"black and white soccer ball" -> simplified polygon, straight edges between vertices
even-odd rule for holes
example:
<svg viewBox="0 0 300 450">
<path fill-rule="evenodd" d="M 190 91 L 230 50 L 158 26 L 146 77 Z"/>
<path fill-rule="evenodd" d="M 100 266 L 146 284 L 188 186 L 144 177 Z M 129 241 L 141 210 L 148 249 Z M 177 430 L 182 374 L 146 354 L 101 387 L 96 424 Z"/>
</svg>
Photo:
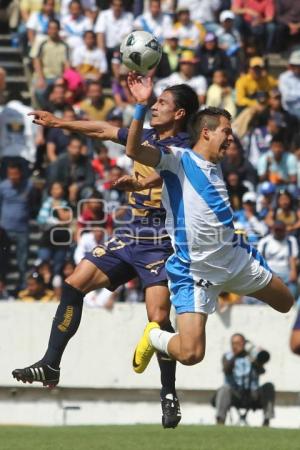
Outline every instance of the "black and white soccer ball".
<svg viewBox="0 0 300 450">
<path fill-rule="evenodd" d="M 146 74 L 150 70 L 154 68 L 160 61 L 162 53 L 162 48 L 159 42 L 151 33 L 143 31 L 133 31 L 123 39 L 120 48 L 121 60 L 124 65 L 131 70 L 137 71 L 142 74 Z"/>
</svg>

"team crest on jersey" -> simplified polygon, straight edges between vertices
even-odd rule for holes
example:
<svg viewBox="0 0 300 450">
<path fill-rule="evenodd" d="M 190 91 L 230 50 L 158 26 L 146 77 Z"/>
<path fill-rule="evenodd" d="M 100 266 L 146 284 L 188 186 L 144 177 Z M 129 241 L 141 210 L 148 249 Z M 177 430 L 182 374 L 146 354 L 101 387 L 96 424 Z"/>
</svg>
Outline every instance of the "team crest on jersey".
<svg viewBox="0 0 300 450">
<path fill-rule="evenodd" d="M 99 257 L 103 256 L 106 252 L 106 251 L 103 247 L 99 246 L 98 246 L 93 249 L 92 253 L 94 257 Z"/>
</svg>

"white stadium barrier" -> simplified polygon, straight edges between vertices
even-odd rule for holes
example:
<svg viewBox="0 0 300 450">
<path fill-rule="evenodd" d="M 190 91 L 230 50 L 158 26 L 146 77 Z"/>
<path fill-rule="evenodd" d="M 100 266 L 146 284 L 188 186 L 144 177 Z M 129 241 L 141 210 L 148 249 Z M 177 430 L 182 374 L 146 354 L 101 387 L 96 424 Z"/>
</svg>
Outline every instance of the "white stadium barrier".
<svg viewBox="0 0 300 450">
<path fill-rule="evenodd" d="M 145 306 L 141 304 L 117 304 L 112 311 L 85 307 L 80 328 L 67 347 L 62 363 L 60 387 L 50 392 L 34 385 L 23 385 L 12 378 L 10 370 L 35 362 L 44 354 L 52 321 L 57 304 L 39 304 L 15 302 L 0 302 L 0 423 L 28 423 L 43 424 L 78 423 L 154 423 L 160 421 L 160 407 L 157 400 L 160 381 L 158 366 L 154 357 L 144 374 L 138 375 L 132 371 L 131 362 L 133 350 L 146 322 Z M 288 346 L 290 333 L 296 314 L 295 309 L 284 316 L 264 306 L 235 305 L 222 314 L 216 313 L 209 317 L 207 328 L 207 348 L 205 361 L 193 367 L 177 366 L 177 387 L 180 392 L 183 414 L 183 423 L 214 423 L 214 411 L 208 402 L 210 394 L 222 384 L 221 356 L 230 346 L 230 336 L 235 332 L 240 332 L 255 344 L 271 352 L 271 359 L 266 366 L 266 374 L 261 377 L 261 382 L 270 381 L 274 383 L 281 404 L 277 408 L 277 417 L 274 421 L 275 426 L 300 426 L 300 408 L 298 402 L 300 359 L 291 353 Z M 251 424 L 260 424 L 261 412 L 249 416 Z M 67 409 L 71 406 L 78 409 Z"/>
</svg>

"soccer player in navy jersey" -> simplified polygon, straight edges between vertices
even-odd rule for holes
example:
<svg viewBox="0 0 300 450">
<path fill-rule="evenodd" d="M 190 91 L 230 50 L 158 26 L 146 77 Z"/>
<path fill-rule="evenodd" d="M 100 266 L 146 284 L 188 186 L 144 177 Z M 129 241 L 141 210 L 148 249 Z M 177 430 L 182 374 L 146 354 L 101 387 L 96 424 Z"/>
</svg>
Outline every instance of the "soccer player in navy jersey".
<svg viewBox="0 0 300 450">
<path fill-rule="evenodd" d="M 169 319 L 170 303 L 164 264 L 172 252 L 171 242 L 164 226 L 165 218 L 165 211 L 161 203 L 161 179 L 151 168 L 136 162 L 134 166 L 134 177 L 124 177 L 118 184 L 132 191 L 129 196 L 129 212 L 131 216 L 124 225 L 116 229 L 113 236 L 107 245 L 97 247 L 80 262 L 73 274 L 66 279 L 63 285 L 61 299 L 53 322 L 47 351 L 41 360 L 31 366 L 12 371 L 15 379 L 25 382 L 42 382 L 44 386 L 56 385 L 59 381 L 61 358 L 68 341 L 77 331 L 81 318 L 84 295 L 95 289 L 102 288 L 113 290 L 138 275 L 145 291 L 145 301 L 149 321 L 158 322 L 163 330 L 174 332 Z M 188 85 L 177 85 L 166 89 L 158 98 L 151 108 L 152 115 L 150 124 L 152 128 L 143 130 L 143 142 L 163 148 L 172 145 L 179 147 L 189 146 L 189 137 L 186 131 L 186 124 L 191 115 L 199 109 L 197 94 Z M 113 141 L 126 144 L 128 129 L 115 127 L 106 122 L 90 121 L 64 121 L 45 111 L 34 111 L 34 123 L 44 126 L 62 128 L 94 138 Z M 158 353 L 162 387 L 161 391 L 162 423 L 165 428 L 176 427 L 181 418 L 180 407 L 175 388 L 175 378 L 176 362 L 164 355 Z"/>
</svg>

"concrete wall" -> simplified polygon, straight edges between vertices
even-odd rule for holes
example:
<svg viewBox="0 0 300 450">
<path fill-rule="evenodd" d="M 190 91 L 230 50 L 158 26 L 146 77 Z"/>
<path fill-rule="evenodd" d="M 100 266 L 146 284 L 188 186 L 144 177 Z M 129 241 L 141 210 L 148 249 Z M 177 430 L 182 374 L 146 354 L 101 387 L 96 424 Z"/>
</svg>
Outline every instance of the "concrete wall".
<svg viewBox="0 0 300 450">
<path fill-rule="evenodd" d="M 146 389 L 159 387 L 159 374 L 155 357 L 146 372 L 141 375 L 135 374 L 130 366 L 133 350 L 146 322 L 145 308 L 143 304 L 118 304 L 111 312 L 106 310 L 85 308 L 80 328 L 76 335 L 70 342 L 63 359 L 60 386 L 81 388 Z M 274 382 L 278 391 L 299 392 L 300 384 L 299 370 L 300 366 L 300 359 L 291 353 L 288 346 L 290 332 L 296 313 L 295 309 L 285 316 L 263 306 L 255 306 L 237 305 L 221 315 L 217 312 L 209 318 L 207 326 L 207 351 L 205 359 L 201 364 L 193 367 L 178 366 L 177 377 L 177 385 L 179 389 L 204 390 L 216 389 L 222 382 L 222 377 L 220 360 L 222 355 L 229 347 L 229 338 L 233 332 L 242 332 L 248 339 L 270 351 L 272 360 L 266 365 L 267 372 L 262 379 Z M 57 304 L 24 304 L 16 302 L 0 302 L 0 386 L 14 387 L 18 384 L 11 376 L 11 369 L 31 364 L 41 358 L 45 351 L 52 320 Z"/>
</svg>

